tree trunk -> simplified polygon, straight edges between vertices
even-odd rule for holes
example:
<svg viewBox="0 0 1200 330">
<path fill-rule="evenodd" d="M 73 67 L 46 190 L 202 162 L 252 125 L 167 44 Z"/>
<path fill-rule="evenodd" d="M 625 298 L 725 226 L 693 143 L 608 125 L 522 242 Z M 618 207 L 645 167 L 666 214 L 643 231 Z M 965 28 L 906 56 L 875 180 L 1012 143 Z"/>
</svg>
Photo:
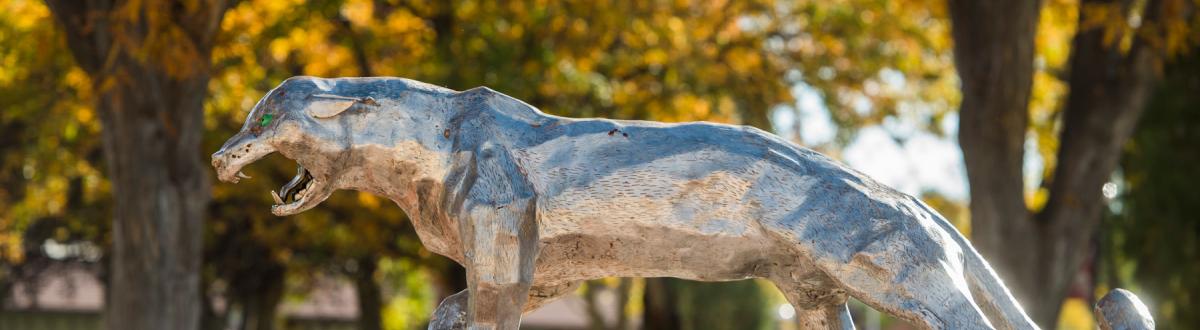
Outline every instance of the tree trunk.
<svg viewBox="0 0 1200 330">
<path fill-rule="evenodd" d="M 1154 80 L 1153 70 L 1154 52 L 1137 38 L 1128 54 L 1122 54 L 1115 45 L 1104 45 L 1102 29 L 1082 26 L 1073 43 L 1069 84 L 1071 92 L 1065 107 L 1057 163 L 1050 185 L 1050 198 L 1040 214 L 1030 214 L 1025 205 L 1022 170 L 1024 140 L 1027 127 L 1029 91 L 1032 84 L 1034 38 L 1040 3 L 1034 0 L 1020 2 L 951 0 L 949 5 L 952 20 L 956 62 L 962 82 L 963 100 L 960 112 L 959 142 L 963 150 L 970 186 L 973 243 L 995 268 L 1036 323 L 1048 328 L 1055 327 L 1063 298 L 1089 250 L 1087 245 L 1105 206 L 1100 188 L 1109 178 L 1120 155 L 1120 146 L 1129 136 L 1142 110 L 1145 96 Z M 1080 8 L 1080 19 L 1085 20 L 1083 6 L 1112 1 L 1084 1 Z M 1155 16 L 1147 14 L 1145 21 L 1152 21 Z M 1146 8 L 1157 8 L 1154 0 Z"/>
<path fill-rule="evenodd" d="M 251 330 L 274 330 L 280 328 L 275 325 L 278 318 L 278 307 L 283 297 L 283 277 L 281 272 L 279 276 L 271 275 L 277 282 L 271 283 L 263 283 L 269 286 L 262 291 L 239 294 L 240 298 L 242 313 L 242 323 L 238 329 Z"/>
<path fill-rule="evenodd" d="M 589 328 L 595 330 L 626 330 L 630 328 L 629 318 L 625 310 L 628 305 L 633 282 L 632 278 L 620 278 L 616 287 L 611 287 L 603 283 L 605 280 L 590 280 L 584 285 L 583 297 L 586 304 L 585 311 L 589 320 Z M 615 300 L 611 306 L 614 310 L 614 318 L 610 324 L 602 311 L 604 304 L 600 295 L 603 291 L 609 291 Z"/>
<path fill-rule="evenodd" d="M 1029 285 L 1038 281 L 1030 267 L 1020 267 L 1037 254 L 1032 243 L 1037 239 L 1028 234 L 1036 230 L 1030 221 L 1024 200 L 1022 167 L 1025 136 L 1028 124 L 1028 109 L 1033 73 L 1034 41 L 1041 3 L 1036 0 L 1005 1 L 987 0 L 951 0 L 948 4 L 953 26 L 955 62 L 961 79 L 962 98 L 958 138 L 962 149 L 970 185 L 972 242 L 999 273 L 1019 300 L 1029 304 L 1034 294 Z M 1036 315 L 1036 310 L 1026 309 Z"/>
<path fill-rule="evenodd" d="M 273 261 L 265 261 L 262 266 L 254 267 L 257 272 L 235 279 L 230 279 L 230 288 L 235 292 L 228 292 L 229 301 L 238 304 L 241 311 L 241 324 L 227 325 L 228 328 L 248 330 L 274 330 L 280 328 L 275 325 L 278 318 L 278 307 L 282 301 L 285 289 L 285 280 L 286 270 L 284 266 Z"/>
<path fill-rule="evenodd" d="M 275 330 L 279 319 L 277 311 L 286 289 L 285 284 L 287 269 L 285 265 L 275 258 L 272 247 L 256 238 L 251 233 L 253 229 L 252 219 L 241 219 L 227 222 L 227 234 L 218 236 L 207 247 L 205 264 L 211 266 L 216 274 L 225 284 L 224 293 L 226 306 L 223 317 L 215 324 L 220 329 L 255 330 Z M 215 311 L 211 311 L 212 317 L 216 318 Z"/>
<path fill-rule="evenodd" d="M 1123 54 L 1116 43 L 1105 45 L 1102 27 L 1080 30 L 1073 41 L 1069 83 L 1070 93 L 1065 105 L 1056 167 L 1049 185 L 1049 201 L 1036 218 L 1046 238 L 1040 245 L 1037 267 L 1041 307 L 1056 317 L 1073 279 L 1091 248 L 1091 239 L 1101 220 L 1105 204 L 1101 188 L 1110 178 L 1121 156 L 1121 147 L 1129 138 L 1145 107 L 1146 98 L 1158 78 L 1154 67 L 1159 58 L 1158 50 L 1151 47 L 1141 38 L 1135 38 L 1128 53 Z M 1158 1 L 1149 1 L 1143 23 L 1151 25 L 1157 18 Z M 1080 7 L 1117 2 L 1105 0 L 1083 0 Z M 1127 12 L 1133 1 L 1122 2 Z M 1081 9 L 1080 16 L 1082 26 L 1085 12 Z"/>
<path fill-rule="evenodd" d="M 139 83 L 117 87 L 102 96 L 98 108 L 104 128 L 104 146 L 115 198 L 115 213 L 113 221 L 113 278 L 108 293 L 113 295 L 112 304 L 107 307 L 107 323 L 109 329 L 193 329 L 199 322 L 199 280 L 202 222 L 209 189 L 202 165 L 198 158 L 199 137 L 202 127 L 201 97 L 178 95 L 179 111 L 175 115 L 188 118 L 178 121 L 173 134 L 155 113 L 172 107 L 148 99 L 140 92 L 149 89 Z M 203 94 L 204 84 L 190 82 L 196 87 L 179 89 Z"/>
<path fill-rule="evenodd" d="M 630 320 L 629 315 L 625 312 L 630 301 L 630 297 L 633 284 L 633 280 L 630 278 L 621 278 L 616 289 L 617 299 L 616 309 L 617 317 L 616 324 L 614 329 L 619 330 L 625 330 L 630 329 Z"/>
<path fill-rule="evenodd" d="M 103 150 L 115 200 L 112 231 L 112 269 L 105 320 L 108 329 L 195 329 L 201 324 L 200 272 L 203 220 L 209 196 L 208 176 L 200 148 L 203 125 L 203 102 L 209 79 L 209 55 L 225 4 L 205 2 L 196 7 L 170 3 L 127 3 L 120 1 L 82 1 L 48 0 L 48 5 L 63 28 L 73 57 L 91 78 L 96 101 L 95 106 L 103 127 Z M 179 34 L 168 37 L 150 35 L 150 31 L 162 32 L 168 27 Z"/>
<path fill-rule="evenodd" d="M 680 280 L 669 278 L 647 278 L 645 281 L 645 287 L 643 297 L 643 304 L 644 308 L 642 326 L 645 329 L 681 329 L 680 316 L 676 309 L 677 301 L 672 282 Z"/>
<path fill-rule="evenodd" d="M 358 259 L 358 269 L 352 274 L 356 289 L 359 309 L 359 329 L 364 330 L 382 330 L 382 300 L 380 287 L 376 281 L 374 275 L 378 265 L 376 258 L 368 256 Z"/>
<path fill-rule="evenodd" d="M 585 310 L 589 324 L 588 328 L 592 330 L 608 330 L 609 326 L 606 321 L 600 309 L 601 308 L 598 295 L 603 285 L 601 280 L 591 280 L 584 285 L 583 298 L 585 303 Z"/>
</svg>

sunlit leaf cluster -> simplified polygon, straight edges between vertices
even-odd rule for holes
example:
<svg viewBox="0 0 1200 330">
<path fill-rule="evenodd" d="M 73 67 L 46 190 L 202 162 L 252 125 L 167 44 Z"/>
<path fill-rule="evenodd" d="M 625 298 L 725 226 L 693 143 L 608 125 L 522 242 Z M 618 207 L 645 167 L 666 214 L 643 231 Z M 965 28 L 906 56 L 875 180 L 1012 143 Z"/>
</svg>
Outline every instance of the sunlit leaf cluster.
<svg viewBox="0 0 1200 330">
<path fill-rule="evenodd" d="M 107 201 L 110 187 L 104 176 L 100 154 L 99 125 L 91 105 L 91 81 L 63 50 L 64 44 L 61 36 L 54 28 L 49 12 L 40 2 L 16 0 L 0 3 L 0 40 L 6 46 L 0 47 L 0 121 L 0 185 L 0 281 L 4 280 L 6 265 L 20 264 L 26 256 L 26 249 L 38 247 L 42 239 L 53 239 L 63 242 L 78 240 L 104 241 L 107 230 Z M 58 230 L 52 230 L 48 237 L 23 237 L 38 220 L 53 220 Z"/>
<path fill-rule="evenodd" d="M 815 90 L 839 130 L 835 144 L 847 144 L 858 127 L 880 124 L 893 117 L 914 117 L 923 128 L 938 133 L 960 101 L 944 1 L 929 0 L 569 1 L 529 0 L 504 1 L 306 0 L 242 0 L 225 13 L 210 59 L 192 59 L 198 54 L 174 26 L 156 14 L 156 1 L 130 1 L 114 19 L 165 27 L 137 41 L 137 56 L 181 76 L 203 68 L 212 75 L 205 112 L 204 156 L 211 153 L 240 127 L 249 110 L 265 92 L 290 76 L 402 76 L 459 90 L 485 85 L 557 115 L 674 121 L 705 120 L 770 128 L 769 109 L 791 107 L 795 85 Z M 65 41 L 45 6 L 35 1 L 11 0 L 0 3 L 0 147 L 0 259 L 7 265 L 17 265 L 36 242 L 25 242 L 24 231 L 41 218 L 66 218 L 55 239 L 105 242 L 110 199 L 92 93 L 95 84 L 70 58 Z M 389 309 L 414 312 L 388 313 L 390 327 L 408 327 L 421 323 L 433 300 L 420 270 L 442 267 L 446 263 L 422 248 L 402 212 L 389 201 L 360 192 L 339 192 L 320 207 L 296 216 L 280 218 L 269 215 L 270 192 L 294 175 L 294 162 L 273 155 L 246 170 L 254 178 L 237 185 L 214 184 L 206 229 L 207 279 L 218 282 L 250 272 L 264 263 L 286 268 L 294 290 L 302 293 L 315 273 L 353 273 L 355 260 L 381 259 L 380 276 L 397 293 L 416 298 L 392 301 Z M 1046 0 L 1038 27 L 1036 68 L 1030 112 L 1035 147 L 1044 165 L 1038 179 L 1052 172 L 1057 143 L 1057 119 L 1067 88 L 1063 82 L 1079 12 L 1076 0 Z M 1087 8 L 1084 26 L 1112 29 L 1114 45 L 1136 33 L 1153 33 L 1155 45 L 1169 54 L 1182 54 L 1200 38 L 1195 20 L 1167 19 L 1150 27 L 1103 7 Z M 935 198 L 935 207 L 956 215 L 964 214 L 961 205 Z M 1036 209 L 1044 202 L 1045 193 L 1031 188 L 1029 205 Z M 1163 0 L 1166 15 L 1189 0 Z M 190 59 L 211 62 L 211 68 L 189 65 Z M 968 230 L 968 221 L 953 215 L 961 229 Z"/>
<path fill-rule="evenodd" d="M 769 127 L 768 109 L 792 102 L 790 91 L 794 84 L 805 84 L 819 91 L 846 139 L 855 128 L 906 111 L 929 113 L 932 124 L 957 103 L 942 3 L 923 1 L 840 0 L 836 1 L 521 1 L 499 2 L 466 0 L 439 2 L 344 0 L 246 0 L 227 10 L 212 52 L 210 95 L 205 105 L 205 156 L 240 127 L 245 114 L 267 90 L 291 75 L 340 76 L 375 75 L 402 76 L 459 89 L 487 85 L 555 114 L 672 121 L 706 120 Z M 66 218 L 56 239 L 93 241 L 103 246 L 108 220 L 109 191 L 91 92 L 106 82 L 95 83 L 73 61 L 49 11 L 38 1 L 12 0 L 0 12 L 0 40 L 7 46 L 0 50 L 0 101 L 5 151 L 0 168 L 0 256 L 12 266 L 39 243 L 22 241 L 25 228 L 46 217 Z M 297 216 L 280 218 L 269 215 L 269 194 L 293 175 L 292 163 L 275 155 L 246 170 L 255 178 L 238 185 L 215 184 L 206 229 L 206 279 L 221 282 L 239 274 L 256 274 L 261 265 L 284 265 L 299 289 L 315 273 L 353 272 L 350 261 L 380 256 L 386 265 L 380 269 L 388 274 L 444 264 L 421 247 L 399 209 L 381 198 L 358 192 L 339 192 L 321 207 Z M 117 40 L 135 45 L 133 57 L 163 66 L 173 75 L 186 75 L 201 67 L 189 64 L 198 53 L 176 26 L 185 22 L 165 21 L 157 1 L 132 1 L 116 12 L 115 21 L 164 27 L 138 39 Z M 389 324 L 418 324 L 419 320 L 392 317 Z M 190 10 L 205 7 L 185 2 Z"/>
</svg>

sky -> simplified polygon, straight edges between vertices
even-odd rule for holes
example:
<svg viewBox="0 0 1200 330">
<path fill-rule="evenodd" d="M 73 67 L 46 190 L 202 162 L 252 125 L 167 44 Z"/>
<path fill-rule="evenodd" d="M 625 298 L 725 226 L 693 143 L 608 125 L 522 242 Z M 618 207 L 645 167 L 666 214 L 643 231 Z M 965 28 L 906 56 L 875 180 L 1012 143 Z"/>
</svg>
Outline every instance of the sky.
<svg viewBox="0 0 1200 330">
<path fill-rule="evenodd" d="M 952 114 L 942 121 L 945 136 L 939 136 L 920 129 L 915 118 L 899 117 L 886 119 L 883 124 L 860 128 L 854 139 L 842 149 L 840 155 L 831 155 L 853 168 L 862 172 L 880 182 L 910 195 L 918 196 L 924 191 L 935 191 L 955 201 L 964 202 L 968 200 L 968 188 L 961 151 L 956 141 L 957 127 L 957 114 Z M 771 114 L 775 132 L 784 137 L 808 147 L 830 146 L 838 129 L 832 121 L 819 93 L 807 85 L 799 84 L 793 87 L 792 92 L 797 102 L 791 105 L 776 107 Z M 892 132 L 908 137 L 901 143 L 892 138 Z M 799 125 L 799 137 L 796 131 L 797 121 Z"/>
</svg>

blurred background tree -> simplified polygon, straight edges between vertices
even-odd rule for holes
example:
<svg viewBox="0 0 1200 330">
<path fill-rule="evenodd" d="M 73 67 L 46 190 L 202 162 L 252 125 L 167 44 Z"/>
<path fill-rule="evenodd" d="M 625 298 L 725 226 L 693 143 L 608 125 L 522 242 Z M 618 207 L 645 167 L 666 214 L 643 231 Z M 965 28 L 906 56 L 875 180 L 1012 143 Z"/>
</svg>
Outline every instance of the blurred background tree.
<svg viewBox="0 0 1200 330">
<path fill-rule="evenodd" d="M 1097 274 L 1105 288 L 1134 286 L 1146 292 L 1144 296 L 1161 328 L 1180 329 L 1191 328 L 1200 323 L 1200 316 L 1192 312 L 1200 308 L 1200 283 L 1194 280 L 1200 275 L 1200 236 L 1200 221 L 1196 220 L 1200 205 L 1200 192 L 1194 186 L 1200 174 L 1200 167 L 1190 165 L 1200 162 L 1200 147 L 1200 103 L 1200 56 L 1190 55 L 1164 67 L 1165 77 L 1153 93 L 1131 142 L 1124 146 L 1120 177 L 1106 192 L 1106 197 L 1115 198 L 1105 222 L 1112 229 L 1103 231 L 1101 242 L 1104 249 L 1103 271 Z"/>
<path fill-rule="evenodd" d="M 57 54 L 42 40 L 26 40 L 43 46 L 33 48 L 32 57 L 73 58 L 76 67 L 62 70 L 61 61 L 35 59 L 28 77 L 58 91 L 68 90 L 57 80 L 86 93 L 86 100 L 72 100 L 68 96 L 67 106 L 91 108 L 76 111 L 74 116 L 42 117 L 44 109 L 21 99 L 25 94 L 50 97 L 41 106 L 47 108 L 58 106 L 53 92 L 32 91 L 13 95 L 13 103 L 28 106 L 12 112 L 52 122 L 67 122 L 65 130 L 36 130 L 51 135 L 66 133 L 65 139 L 50 137 L 51 144 L 60 140 L 74 145 L 77 138 L 93 140 L 79 143 L 80 148 L 102 147 L 98 150 L 59 149 L 53 144 L 43 151 L 34 150 L 31 154 L 50 152 L 78 154 L 66 156 L 66 206 L 81 206 L 85 187 L 80 178 L 95 168 L 103 168 L 109 183 L 112 217 L 105 256 L 113 265 L 107 269 L 108 292 L 105 317 L 109 329 L 197 328 L 200 318 L 200 265 L 201 231 L 209 196 L 209 181 L 202 156 L 196 152 L 203 132 L 203 106 L 209 81 L 209 54 L 226 4 L 194 1 L 182 7 L 160 2 L 85 1 L 51 1 L 46 4 L 58 24 L 58 32 L 42 36 L 60 40 Z M 21 10 L 11 17 L 16 25 L 32 23 L 43 26 L 50 25 L 45 9 L 32 7 L 25 2 L 7 5 Z M 36 177 L 39 162 L 24 161 L 25 179 Z M 77 136 L 81 127 L 99 124 L 99 135 Z M 90 214 L 74 214 L 69 210 L 56 217 L 73 218 Z M 57 164 L 61 160 L 51 158 L 39 164 Z M 42 72 L 39 64 L 51 65 L 50 70 Z M 75 159 L 85 160 L 92 166 L 81 166 Z M 99 213 L 79 220 L 103 218 Z M 31 31 L 12 31 L 18 37 Z M 70 239 L 70 233 L 53 238 Z M 89 226 L 75 226 L 66 228 L 83 229 Z M 45 73 L 61 73 L 46 78 Z M 34 13 L 32 17 L 15 15 Z"/>
<path fill-rule="evenodd" d="M 280 320 L 279 304 L 310 294 L 329 279 L 343 279 L 356 287 L 361 329 L 422 327 L 437 300 L 464 288 L 462 268 L 423 249 L 401 211 L 390 202 L 365 193 L 340 192 L 314 211 L 282 219 L 269 215 L 267 192 L 293 176 L 288 162 L 276 156 L 246 170 L 254 178 L 239 185 L 212 185 L 207 167 L 193 168 L 239 127 L 250 108 L 268 90 L 289 76 L 403 76 L 460 90 L 486 85 L 557 115 L 681 121 L 704 120 L 786 130 L 799 141 L 804 121 L 773 121 L 779 114 L 802 113 L 796 91 L 815 94 L 836 130 L 834 139 L 809 145 L 837 157 L 864 127 L 882 127 L 900 144 L 915 130 L 960 137 L 972 188 L 969 215 L 962 202 L 933 192 L 922 196 L 972 236 L 1041 324 L 1051 327 L 1094 236 L 1105 200 L 1099 197 L 1154 79 L 1155 64 L 1196 44 L 1195 0 L 1103 2 L 1060 0 L 1010 2 L 837 0 L 833 1 L 554 1 L 246 0 L 227 3 L 196 1 L 43 4 L 25 0 L 0 0 L 0 198 L 0 298 L 16 282 L 34 279 L 66 261 L 87 265 L 108 282 L 109 292 L 136 278 L 109 275 L 109 260 L 123 251 L 151 254 L 157 250 L 113 232 L 108 215 L 136 223 L 188 224 L 172 253 L 185 253 L 181 276 L 154 276 L 196 291 L 195 316 L 161 316 L 159 320 L 200 318 L 191 324 L 208 329 L 270 329 L 290 326 Z M 590 303 L 611 292 L 621 302 L 612 323 L 594 314 L 593 323 L 602 328 L 775 328 L 782 299 L 765 282 L 700 283 L 671 279 L 623 280 L 591 280 L 580 292 Z M 174 163 L 203 179 L 203 187 L 183 183 L 174 195 L 206 206 L 177 217 L 122 217 L 126 205 L 157 203 L 157 194 L 123 194 L 106 158 L 151 156 L 153 145 L 108 137 L 122 131 L 102 118 L 107 109 L 141 108 L 130 105 L 104 105 L 115 92 L 188 106 L 148 105 L 136 119 L 156 131 L 182 130 L 202 137 L 151 141 L 177 144 L 169 161 L 142 162 L 151 168 L 124 173 L 160 173 Z M 1150 274 L 1188 279 L 1186 268 L 1165 266 L 1171 260 L 1196 260 L 1194 254 L 1166 253 L 1159 261 L 1128 265 L 1147 256 L 1124 251 L 1115 281 L 1151 280 Z M 1128 205 L 1114 215 L 1114 249 L 1172 247 L 1141 242 L 1155 232 L 1134 230 L 1145 218 Z M 1131 199 L 1168 181 L 1136 181 L 1124 164 Z M 1154 293 L 1154 303 L 1186 312 L 1187 296 Z M 52 258 L 45 254 L 47 244 L 72 245 L 78 253 Z M 1195 218 L 1181 211 L 1161 221 L 1187 226 Z M 1178 156 L 1162 151 L 1155 166 L 1179 166 Z M 1066 254 L 1045 253 L 1054 241 L 1071 244 Z M 1161 87 L 1184 86 L 1188 73 L 1178 73 Z M 1031 154 L 1044 164 L 1039 172 L 1024 170 Z M 94 53 L 99 41 L 114 43 L 109 53 Z M 146 311 L 160 305 L 111 304 Z M 82 5 L 93 14 L 76 16 L 69 9 Z M 153 290 L 122 289 L 120 293 L 153 295 Z M 1084 209 L 1054 212 L 1075 202 Z M 1187 320 L 1177 311 L 1159 317 Z M 123 149 L 105 150 L 105 143 L 120 143 Z M 1136 140 L 1125 158 L 1142 149 Z M 186 88 L 162 81 L 188 81 Z M 1163 133 L 1163 126 L 1138 130 Z"/>
<path fill-rule="evenodd" d="M 1105 206 L 1101 187 L 1110 181 L 1124 146 L 1145 108 L 1144 103 L 1158 80 L 1165 61 L 1186 51 L 1200 41 L 1195 4 L 1180 0 L 1146 1 L 1084 0 L 1075 5 L 1077 21 L 1068 60 L 1058 78 L 1068 91 L 1042 124 L 1052 128 L 1034 131 L 1055 138 L 1046 161 L 1040 184 L 1028 203 L 1024 170 L 1026 142 L 1030 126 L 1031 93 L 1035 84 L 1036 62 L 1045 67 L 1047 58 L 1037 56 L 1039 18 L 1043 10 L 1041 1 L 948 1 L 954 26 L 955 56 L 963 93 L 958 137 L 970 181 L 972 237 L 975 246 L 989 260 L 1035 321 L 1045 327 L 1056 326 L 1063 300 L 1076 282 L 1076 276 L 1094 250 L 1094 240 Z M 1053 11 L 1060 4 L 1050 4 Z"/>
<path fill-rule="evenodd" d="M 107 219 L 111 213 L 110 186 L 96 164 L 102 163 L 99 140 L 89 138 L 100 135 L 93 108 L 88 103 L 90 90 L 87 75 L 74 65 L 68 53 L 56 49 L 62 43 L 46 44 L 41 40 L 56 40 L 61 37 L 48 19 L 49 11 L 40 3 L 5 2 L 0 9 L 0 39 L 7 45 L 36 45 L 32 47 L 7 47 L 2 51 L 6 60 L 0 71 L 0 101 L 4 110 L 0 116 L 0 179 L 0 261 L 0 295 L 7 297 L 17 281 L 35 282 L 41 274 L 52 271 L 54 260 L 42 252 L 41 245 L 48 240 L 69 244 L 80 242 L 96 242 L 101 245 L 108 241 L 109 223 L 90 219 Z M 69 260 L 88 263 L 82 254 L 71 255 Z M 103 275 L 103 268 L 94 270 Z M 99 260 L 90 260 L 93 266 Z"/>
</svg>

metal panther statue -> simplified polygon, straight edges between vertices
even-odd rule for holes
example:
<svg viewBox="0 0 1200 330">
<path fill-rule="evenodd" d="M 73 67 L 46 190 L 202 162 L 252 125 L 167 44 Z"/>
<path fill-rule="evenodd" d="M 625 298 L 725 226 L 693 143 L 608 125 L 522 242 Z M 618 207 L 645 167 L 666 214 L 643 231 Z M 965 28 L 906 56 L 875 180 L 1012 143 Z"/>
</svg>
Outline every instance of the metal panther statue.
<svg viewBox="0 0 1200 330">
<path fill-rule="evenodd" d="M 295 77 L 287 80 L 263 97 L 249 114 L 243 128 L 211 157 L 221 181 L 238 182 L 243 167 L 275 151 L 300 164 L 297 176 L 273 195 L 272 213 L 283 217 L 315 207 L 338 188 L 363 191 L 390 198 L 406 212 L 424 246 L 465 266 L 469 288 L 442 301 L 429 328 L 517 329 L 522 314 L 573 291 L 582 281 L 605 277 L 673 277 L 703 281 L 725 281 L 764 277 L 775 284 L 795 308 L 803 328 L 853 329 L 846 303 L 848 296 L 921 327 L 935 329 L 1032 329 L 1037 328 L 983 258 L 941 215 L 919 200 L 885 186 L 822 155 L 755 128 L 701 122 L 672 124 L 644 121 L 566 118 L 548 115 L 523 102 L 484 87 L 460 92 L 402 78 L 338 78 Z M 1115 321 L 1115 329 L 1149 319 L 1144 310 L 1127 308 L 1136 298 L 1118 300 L 1113 313 L 1135 311 Z"/>
</svg>

